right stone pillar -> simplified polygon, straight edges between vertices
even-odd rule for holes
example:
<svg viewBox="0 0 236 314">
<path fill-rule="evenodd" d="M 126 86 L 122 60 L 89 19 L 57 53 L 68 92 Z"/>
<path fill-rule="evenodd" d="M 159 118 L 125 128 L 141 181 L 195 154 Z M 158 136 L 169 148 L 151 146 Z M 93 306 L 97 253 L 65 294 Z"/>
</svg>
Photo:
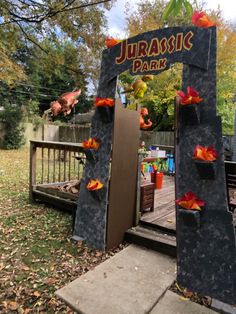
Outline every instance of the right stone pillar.
<svg viewBox="0 0 236 314">
<path fill-rule="evenodd" d="M 216 27 L 211 27 L 210 53 L 208 70 L 189 65 L 184 65 L 183 74 L 183 90 L 186 91 L 188 85 L 198 91 L 203 100 L 198 106 L 199 114 L 199 120 L 190 116 L 187 121 L 181 108 L 176 104 L 176 198 L 181 198 L 187 191 L 192 191 L 201 199 L 205 201 L 205 207 L 197 216 L 191 218 L 197 223 L 187 223 L 186 212 L 177 208 L 176 212 L 177 224 L 177 281 L 182 285 L 193 291 L 213 297 L 229 304 L 236 304 L 236 250 L 235 229 L 233 224 L 232 213 L 228 210 L 226 189 L 223 145 L 222 140 L 221 119 L 216 114 Z M 200 177 L 192 157 L 194 149 L 197 145 L 208 146 L 214 146 L 218 154 L 215 167 L 215 179 L 205 179 Z"/>
</svg>

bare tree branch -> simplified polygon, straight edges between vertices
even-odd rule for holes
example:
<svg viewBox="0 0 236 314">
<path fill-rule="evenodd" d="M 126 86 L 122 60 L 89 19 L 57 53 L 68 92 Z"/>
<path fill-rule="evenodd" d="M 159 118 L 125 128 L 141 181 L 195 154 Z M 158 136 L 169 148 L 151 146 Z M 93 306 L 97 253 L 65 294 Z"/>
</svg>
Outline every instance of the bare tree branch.
<svg viewBox="0 0 236 314">
<path fill-rule="evenodd" d="M 21 30 L 22 32 L 28 40 L 38 47 L 44 52 L 47 54 L 48 54 L 48 51 L 46 50 L 40 45 L 29 36 L 23 28 L 18 21 L 15 21 L 15 22 Z"/>
<path fill-rule="evenodd" d="M 71 8 L 67 8 L 62 10 L 59 10 L 55 13 L 57 14 L 63 12 L 74 10 L 75 10 L 91 6 L 100 4 L 108 2 L 111 2 L 111 0 L 101 0 L 101 1 L 90 3 L 89 3 L 82 5 L 76 7 L 76 6 Z"/>
<path fill-rule="evenodd" d="M 30 23 L 40 23 L 45 20 L 49 18 L 53 17 L 58 14 L 65 12 L 76 10 L 92 6 L 104 3 L 111 2 L 111 0 L 101 0 L 96 2 L 88 3 L 77 6 L 71 7 L 69 9 L 69 6 L 73 4 L 76 1 L 74 0 L 70 1 L 70 2 L 60 9 L 55 11 L 54 9 L 50 8 L 49 8 L 47 13 L 42 14 L 33 16 L 32 17 L 22 16 L 17 13 L 13 12 L 12 10 L 8 9 L 9 14 L 15 18 L 19 21 L 24 21 Z M 0 26 L 2 25 L 1 23 Z M 29 0 L 31 1 L 33 0 Z"/>
</svg>

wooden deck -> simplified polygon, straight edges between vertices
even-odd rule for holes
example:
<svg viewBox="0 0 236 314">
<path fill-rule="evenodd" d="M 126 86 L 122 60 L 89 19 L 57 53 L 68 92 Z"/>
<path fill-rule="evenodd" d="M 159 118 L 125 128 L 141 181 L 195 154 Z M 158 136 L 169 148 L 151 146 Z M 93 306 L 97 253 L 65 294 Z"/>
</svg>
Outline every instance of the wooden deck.
<svg viewBox="0 0 236 314">
<path fill-rule="evenodd" d="M 164 176 L 162 189 L 155 189 L 154 211 L 152 212 L 148 211 L 142 214 L 141 219 L 142 222 L 146 222 L 155 225 L 172 230 L 176 229 L 175 206 L 175 187 L 174 176 Z"/>
<path fill-rule="evenodd" d="M 171 231 L 176 231 L 175 203 L 175 184 L 173 176 L 164 176 L 162 189 L 155 189 L 154 211 L 152 212 L 148 211 L 142 214 L 140 221 L 146 223 L 158 226 L 164 229 L 168 229 Z M 234 225 L 236 228 L 236 209 L 233 216 L 234 221 Z"/>
</svg>

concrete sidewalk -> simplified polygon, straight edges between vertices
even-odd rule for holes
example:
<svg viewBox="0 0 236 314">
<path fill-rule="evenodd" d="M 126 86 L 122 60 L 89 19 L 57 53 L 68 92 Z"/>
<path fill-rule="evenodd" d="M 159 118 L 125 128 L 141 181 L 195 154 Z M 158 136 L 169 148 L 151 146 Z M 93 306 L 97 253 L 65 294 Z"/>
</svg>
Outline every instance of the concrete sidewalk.
<svg viewBox="0 0 236 314">
<path fill-rule="evenodd" d="M 176 260 L 167 256 L 135 245 L 130 245 L 119 253 L 97 266 L 94 270 L 88 272 L 56 292 L 56 294 L 78 313 L 89 314 L 158 314 L 206 314 L 215 313 L 214 311 L 198 304 L 189 301 L 181 300 L 180 296 L 168 290 L 175 279 L 176 275 Z"/>
</svg>

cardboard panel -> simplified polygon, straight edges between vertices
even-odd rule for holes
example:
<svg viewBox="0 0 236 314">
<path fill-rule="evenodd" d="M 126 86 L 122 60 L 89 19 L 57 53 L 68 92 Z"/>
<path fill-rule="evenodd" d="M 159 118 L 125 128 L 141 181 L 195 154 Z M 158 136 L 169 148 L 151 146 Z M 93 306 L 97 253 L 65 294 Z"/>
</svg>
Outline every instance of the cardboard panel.
<svg viewBox="0 0 236 314">
<path fill-rule="evenodd" d="M 109 249 L 120 244 L 123 240 L 124 234 L 134 223 L 136 205 L 137 175 L 138 152 L 139 144 L 139 112 L 127 109 L 122 107 L 121 102 L 117 100 L 115 107 L 113 144 L 112 153 L 112 163 L 110 187 L 108 215 L 107 220 L 107 248 Z"/>
</svg>

